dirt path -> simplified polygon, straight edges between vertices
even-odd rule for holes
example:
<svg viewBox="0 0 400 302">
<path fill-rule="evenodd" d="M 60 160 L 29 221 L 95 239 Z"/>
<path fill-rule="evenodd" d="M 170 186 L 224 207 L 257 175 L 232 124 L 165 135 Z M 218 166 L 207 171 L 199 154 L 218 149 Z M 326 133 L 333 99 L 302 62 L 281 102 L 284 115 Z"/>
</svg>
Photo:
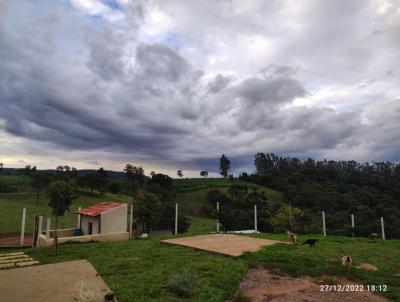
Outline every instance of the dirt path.
<svg viewBox="0 0 400 302">
<path fill-rule="evenodd" d="M 9 247 L 7 248 L 16 247 L 20 247 L 20 234 L 18 233 L 1 233 L 0 236 L 0 247 Z M 24 246 L 25 247 L 30 247 L 32 246 L 33 238 L 31 233 L 25 233 Z"/>
<path fill-rule="evenodd" d="M 245 278 L 240 284 L 240 288 L 244 295 L 248 296 L 252 301 L 259 302 L 264 302 L 268 301 L 275 302 L 295 302 L 302 301 L 306 302 L 312 301 L 325 302 L 347 302 L 356 301 L 361 302 L 365 301 L 372 302 L 385 302 L 389 300 L 368 291 L 364 285 L 364 291 L 343 291 L 345 292 L 333 291 L 329 292 L 325 291 L 321 291 L 320 286 L 324 284 L 347 285 L 355 285 L 355 289 L 362 283 L 345 278 L 333 276 L 328 278 L 331 282 L 324 281 L 329 277 L 312 278 L 307 276 L 295 278 L 290 276 L 284 275 L 278 270 L 269 268 L 260 267 L 249 270 Z"/>
</svg>

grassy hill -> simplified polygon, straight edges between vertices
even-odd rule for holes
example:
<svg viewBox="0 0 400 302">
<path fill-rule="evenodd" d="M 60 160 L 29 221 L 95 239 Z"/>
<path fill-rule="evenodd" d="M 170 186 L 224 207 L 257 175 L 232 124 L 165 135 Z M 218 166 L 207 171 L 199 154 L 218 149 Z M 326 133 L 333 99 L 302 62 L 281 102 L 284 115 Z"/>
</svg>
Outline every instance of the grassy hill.
<svg viewBox="0 0 400 302">
<path fill-rule="evenodd" d="M 47 204 L 48 202 L 44 192 L 37 203 L 35 193 L 27 187 L 30 179 L 26 176 L 0 176 L 10 184 L 15 185 L 19 190 L 14 193 L 0 193 L 0 233 L 20 231 L 21 216 L 23 207 L 27 208 L 26 232 L 33 232 L 33 222 L 35 214 L 41 214 L 47 217 L 51 217 L 51 210 Z M 177 192 L 176 197 L 176 201 L 180 206 L 180 210 L 189 215 L 194 215 L 201 216 L 201 209 L 205 202 L 205 198 L 210 189 L 217 189 L 225 192 L 232 183 L 228 179 L 216 178 L 212 178 L 204 179 L 200 178 L 198 179 L 178 179 L 173 182 L 174 188 Z M 78 199 L 73 201 L 70 212 L 68 212 L 60 220 L 60 228 L 67 228 L 76 226 L 76 216 L 74 212 L 80 207 L 86 207 L 98 202 L 109 201 L 132 202 L 132 197 L 124 195 L 117 195 L 108 193 L 102 196 L 96 193 L 92 193 L 85 191 L 80 191 Z M 260 190 L 265 191 L 268 197 L 274 200 L 281 201 L 282 197 L 279 192 L 247 182 L 235 179 L 233 183 L 252 187 L 256 187 Z"/>
<path fill-rule="evenodd" d="M 173 184 L 174 188 L 177 193 L 176 196 L 176 201 L 180 206 L 181 210 L 182 210 L 189 215 L 203 216 L 202 209 L 206 202 L 207 193 L 211 190 L 219 190 L 225 193 L 232 184 L 246 186 L 252 188 L 257 188 L 257 190 L 265 192 L 268 198 L 279 203 L 283 201 L 283 197 L 281 193 L 277 191 L 249 182 L 238 179 L 231 180 L 222 178 L 194 178 L 192 179 L 174 179 Z"/>
</svg>

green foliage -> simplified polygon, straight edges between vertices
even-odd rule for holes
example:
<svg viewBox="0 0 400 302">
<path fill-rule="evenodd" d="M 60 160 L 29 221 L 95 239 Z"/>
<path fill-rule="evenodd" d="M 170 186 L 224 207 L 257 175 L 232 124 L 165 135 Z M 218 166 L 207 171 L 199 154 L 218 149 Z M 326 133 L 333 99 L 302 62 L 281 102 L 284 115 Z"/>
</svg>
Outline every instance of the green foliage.
<svg viewBox="0 0 400 302">
<path fill-rule="evenodd" d="M 47 196 L 49 200 L 48 204 L 52 209 L 52 214 L 55 216 L 63 216 L 66 211 L 69 211 L 72 201 L 78 197 L 76 193 L 76 188 L 75 184 L 71 181 L 68 182 L 64 181 L 56 181 L 51 183 L 48 189 Z"/>
<path fill-rule="evenodd" d="M 303 211 L 296 207 L 292 207 L 289 205 L 285 205 L 279 209 L 277 213 L 272 219 L 272 225 L 274 229 L 275 232 L 283 232 L 287 230 L 293 231 L 297 231 L 298 229 L 298 223 L 299 221 L 304 215 Z"/>
<path fill-rule="evenodd" d="M 79 186 L 82 188 L 86 188 L 92 191 L 96 190 L 102 195 L 103 193 L 104 195 L 107 190 L 107 186 L 109 181 L 107 173 L 103 168 L 100 168 L 99 170 L 94 173 L 89 174 L 82 176 L 79 177 Z"/>
<path fill-rule="evenodd" d="M 230 160 L 223 154 L 220 159 L 220 176 L 221 174 L 224 178 L 228 177 L 228 173 L 230 168 Z"/>
<path fill-rule="evenodd" d="M 355 235 L 367 236 L 380 231 L 380 216 L 384 217 L 385 223 L 385 230 L 387 238 L 400 238 L 400 181 L 400 164 L 387 162 L 369 163 L 358 163 L 354 161 L 316 161 L 309 159 L 303 161 L 296 158 L 282 157 L 272 154 L 258 153 L 255 157 L 256 174 L 251 175 L 243 174 L 241 179 L 267 186 L 284 193 L 285 198 L 291 201 L 294 206 L 302 209 L 305 213 L 300 222 L 300 231 L 305 232 L 315 228 L 314 222 L 320 220 L 321 210 L 325 211 L 328 234 L 341 235 L 350 235 L 352 231 L 349 226 L 350 222 L 350 215 L 354 212 L 356 225 Z"/>
<path fill-rule="evenodd" d="M 58 224 L 58 218 L 64 215 L 65 212 L 69 210 L 73 200 L 77 198 L 76 191 L 75 183 L 71 180 L 67 182 L 67 181 L 58 180 L 50 184 L 48 189 L 47 194 L 49 201 L 48 205 L 52 208 L 52 213 L 55 217 L 55 235 L 54 239 L 55 253 L 57 256 L 58 252 L 58 238 L 57 234 Z"/>
<path fill-rule="evenodd" d="M 33 180 L 29 177 L 24 175 L 0 175 L 0 193 L 10 193 L 17 192 L 19 188 L 24 188 L 30 186 Z"/>
<path fill-rule="evenodd" d="M 193 295 L 194 279 L 193 275 L 191 274 L 185 273 L 185 274 L 178 276 L 172 278 L 168 283 L 166 287 L 168 291 L 172 293 L 181 298 L 189 298 Z"/>
<path fill-rule="evenodd" d="M 130 164 L 126 164 L 124 171 L 127 178 L 132 182 L 136 184 L 139 184 L 144 182 L 144 177 L 145 177 L 143 168 L 140 166 L 135 166 Z"/>
<path fill-rule="evenodd" d="M 110 181 L 107 186 L 107 191 L 113 194 L 117 194 L 121 192 L 122 188 L 122 186 L 120 182 L 116 181 Z"/>
<path fill-rule="evenodd" d="M 56 180 L 68 181 L 71 180 L 77 180 L 79 176 L 79 173 L 77 169 L 73 167 L 65 166 L 61 166 L 61 165 L 57 167 L 56 170 L 55 176 Z"/>
<path fill-rule="evenodd" d="M 232 302 L 250 302 L 251 300 L 248 296 L 244 295 L 244 293 L 240 290 L 238 290 L 233 298 Z"/>
<path fill-rule="evenodd" d="M 31 176 L 33 180 L 31 184 L 32 188 L 36 189 L 36 201 L 38 202 L 41 192 L 42 192 L 48 188 L 50 183 L 52 179 L 51 175 L 46 172 L 42 171 L 35 171 Z"/>
<path fill-rule="evenodd" d="M 178 193 L 182 192 L 186 192 L 203 189 L 222 188 L 228 188 L 233 184 L 238 185 L 242 185 L 250 187 L 256 187 L 261 188 L 269 190 L 264 187 L 258 185 L 251 182 L 249 182 L 236 178 L 233 181 L 233 183 L 229 180 L 225 178 L 184 178 L 182 179 L 172 179 L 173 189 Z M 280 193 L 275 191 L 278 196 Z"/>
<path fill-rule="evenodd" d="M 157 184 L 161 187 L 165 188 L 167 190 L 172 190 L 173 183 L 171 178 L 167 175 L 159 173 L 152 175 L 151 179 L 148 182 L 149 185 L 153 184 Z"/>
<path fill-rule="evenodd" d="M 140 190 L 134 198 L 133 211 L 133 215 L 136 221 L 141 225 L 143 230 L 146 230 L 149 234 L 149 231 L 159 216 L 161 209 L 161 204 L 160 197 L 157 195 L 145 190 Z"/>
<path fill-rule="evenodd" d="M 200 176 L 204 178 L 207 178 L 208 176 L 208 171 L 202 170 L 204 171 L 200 171 Z"/>
<path fill-rule="evenodd" d="M 177 176 L 180 177 L 180 178 L 184 176 L 182 170 L 178 170 L 177 172 Z"/>
<path fill-rule="evenodd" d="M 207 195 L 207 201 L 210 206 L 210 211 L 212 216 L 219 220 L 225 231 L 245 230 L 254 228 L 254 205 L 257 205 L 258 217 L 259 215 L 258 226 L 259 230 L 264 231 L 271 231 L 270 223 L 268 218 L 270 217 L 268 198 L 264 191 L 259 191 L 254 189 L 249 192 L 248 186 L 232 185 L 228 190 L 227 194 L 214 190 L 210 191 Z M 216 210 L 216 202 L 219 202 L 220 208 L 218 212 Z"/>
</svg>

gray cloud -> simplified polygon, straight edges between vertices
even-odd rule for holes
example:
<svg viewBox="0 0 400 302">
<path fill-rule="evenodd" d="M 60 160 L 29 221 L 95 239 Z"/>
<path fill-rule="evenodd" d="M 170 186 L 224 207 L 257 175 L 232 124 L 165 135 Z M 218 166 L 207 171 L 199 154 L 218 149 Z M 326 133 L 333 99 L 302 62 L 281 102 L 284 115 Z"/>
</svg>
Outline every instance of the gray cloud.
<svg viewBox="0 0 400 302">
<path fill-rule="evenodd" d="M 207 85 L 208 90 L 213 93 L 215 93 L 219 92 L 224 89 L 228 87 L 228 85 L 232 82 L 233 78 L 228 76 L 226 77 L 220 74 L 217 74 L 212 81 L 210 81 Z"/>
<path fill-rule="evenodd" d="M 290 12 L 284 8 L 291 3 L 277 2 L 273 5 L 255 2 L 247 4 L 207 1 L 203 4 L 196 4 L 198 19 L 192 16 L 194 9 L 185 3 L 165 3 L 121 6 L 121 10 L 126 10 L 125 19 L 112 24 L 107 18 L 91 18 L 66 6 L 50 2 L 42 5 L 48 8 L 28 6 L 22 2 L 4 1 L 0 16 L 0 141 L 8 141 L 3 156 L 45 154 L 52 162 L 62 151 L 88 162 L 139 160 L 174 167 L 211 170 L 222 152 L 231 156 L 236 170 L 251 166 L 251 157 L 258 152 L 274 152 L 288 155 L 370 160 L 399 160 L 400 138 L 399 80 L 394 75 L 399 73 L 397 36 L 399 25 L 392 12 L 385 13 L 386 20 L 369 4 L 351 0 L 344 8 L 336 2 L 318 2 L 316 6 L 294 6 Z M 153 10 L 163 15 L 149 30 L 149 13 Z M 23 7 L 27 18 L 13 18 Z M 357 26 L 364 20 L 373 20 L 375 25 Z M 272 24 L 260 22 L 269 16 Z M 273 26 L 276 20 L 282 20 L 282 26 Z M 174 19 L 167 19 L 169 12 L 174 12 Z M 10 137 L 25 140 L 16 143 Z M 166 25 L 165 32 L 158 31 Z M 202 20 L 202 28 L 196 20 Z"/>
</svg>

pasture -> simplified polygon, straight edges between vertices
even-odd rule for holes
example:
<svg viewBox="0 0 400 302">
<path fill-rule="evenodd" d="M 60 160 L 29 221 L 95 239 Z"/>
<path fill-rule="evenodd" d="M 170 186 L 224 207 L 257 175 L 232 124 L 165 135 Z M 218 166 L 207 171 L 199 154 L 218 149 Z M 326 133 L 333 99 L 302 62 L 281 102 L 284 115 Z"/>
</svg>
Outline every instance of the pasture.
<svg viewBox="0 0 400 302">
<path fill-rule="evenodd" d="M 343 255 L 348 254 L 352 255 L 354 264 L 367 263 L 375 265 L 379 270 L 375 271 L 356 269 L 351 270 L 351 277 L 366 285 L 379 284 L 384 284 L 388 285 L 388 291 L 380 293 L 390 299 L 395 300 L 400 297 L 400 278 L 395 275 L 400 273 L 400 241 L 396 240 L 385 241 L 356 238 L 354 242 L 351 238 L 341 237 L 302 236 L 301 240 L 313 237 L 321 239 L 316 248 L 312 248 L 302 245 L 296 246 L 284 244 L 269 246 L 256 253 L 247 253 L 239 257 L 229 257 L 196 250 L 187 247 L 165 246 L 160 244 L 160 240 L 165 237 L 110 243 L 73 244 L 61 246 L 59 257 L 54 257 L 51 250 L 46 248 L 30 249 L 26 251 L 30 256 L 42 263 L 51 263 L 69 260 L 87 259 L 91 262 L 109 286 L 115 291 L 121 302 L 128 301 L 178 301 L 177 297 L 167 290 L 167 286 L 172 279 L 184 276 L 190 280 L 191 296 L 184 301 L 224 301 L 234 295 L 238 285 L 248 269 L 260 265 L 274 266 L 293 276 L 324 276 L 325 282 L 329 282 L 329 276 L 345 276 L 346 272 L 342 266 L 340 259 Z M 259 234 L 254 237 L 277 240 L 286 240 L 286 235 Z M 191 229 L 192 234 L 197 233 Z"/>
</svg>

